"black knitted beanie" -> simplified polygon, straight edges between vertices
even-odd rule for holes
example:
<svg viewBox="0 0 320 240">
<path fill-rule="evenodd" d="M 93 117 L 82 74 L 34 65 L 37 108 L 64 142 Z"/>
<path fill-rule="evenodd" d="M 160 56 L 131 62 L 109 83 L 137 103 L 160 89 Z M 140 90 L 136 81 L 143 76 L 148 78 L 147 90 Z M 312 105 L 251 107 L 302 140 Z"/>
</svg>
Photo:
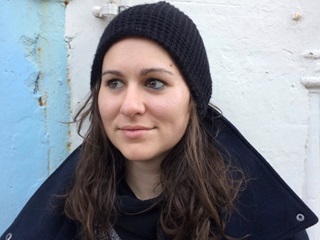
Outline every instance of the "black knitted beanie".
<svg viewBox="0 0 320 240">
<path fill-rule="evenodd" d="M 125 10 L 115 17 L 106 28 L 100 39 L 93 63 L 91 74 L 91 89 L 94 87 L 97 81 L 101 77 L 103 60 L 105 54 L 114 43 L 123 38 L 130 36 L 144 37 L 155 41 L 163 47 L 170 55 L 174 60 L 190 88 L 191 94 L 197 106 L 199 117 L 203 118 L 207 110 L 212 91 L 212 83 L 206 51 L 201 37 L 196 26 L 191 19 L 177 8 L 165 2 L 160 2 L 152 4 L 136 5 Z"/>
</svg>

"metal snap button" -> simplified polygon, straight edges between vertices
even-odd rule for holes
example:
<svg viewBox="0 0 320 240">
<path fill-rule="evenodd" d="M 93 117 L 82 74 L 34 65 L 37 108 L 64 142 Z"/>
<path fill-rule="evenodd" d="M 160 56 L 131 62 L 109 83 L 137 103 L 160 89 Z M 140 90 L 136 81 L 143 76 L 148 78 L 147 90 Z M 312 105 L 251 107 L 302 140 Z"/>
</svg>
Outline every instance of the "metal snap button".
<svg viewBox="0 0 320 240">
<path fill-rule="evenodd" d="M 11 234 L 13 233 L 8 233 L 5 238 L 5 240 L 11 240 L 13 235 Z"/>
<path fill-rule="evenodd" d="M 299 213 L 299 215 L 298 213 L 296 217 L 297 221 L 301 222 L 305 220 L 305 216 L 303 214 Z"/>
</svg>

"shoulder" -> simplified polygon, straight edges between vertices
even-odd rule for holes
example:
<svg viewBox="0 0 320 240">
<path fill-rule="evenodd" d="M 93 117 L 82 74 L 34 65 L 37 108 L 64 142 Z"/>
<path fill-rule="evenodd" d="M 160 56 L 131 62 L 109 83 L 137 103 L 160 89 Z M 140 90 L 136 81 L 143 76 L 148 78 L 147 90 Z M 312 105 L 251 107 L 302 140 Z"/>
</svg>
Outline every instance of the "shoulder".
<svg viewBox="0 0 320 240">
<path fill-rule="evenodd" d="M 19 240 L 48 239 L 74 239 L 71 236 L 75 234 L 76 230 L 76 224 L 65 216 L 63 213 L 63 203 L 59 196 L 64 195 L 73 182 L 75 170 L 80 154 L 80 146 L 59 166 L 55 172 L 51 174 L 48 178 L 40 187 L 27 203 L 9 228 L 3 234 L 0 239 L 3 240 L 8 236 L 12 236 L 11 239 Z M 60 233 L 61 237 L 57 237 Z"/>
<path fill-rule="evenodd" d="M 270 165 L 242 135 L 229 121 L 214 110 L 210 108 L 205 120 L 206 128 L 211 136 L 215 138 L 224 154 L 229 158 L 232 163 L 240 168 L 244 173 L 248 180 L 245 190 L 240 192 L 237 204 L 237 209 L 231 217 L 230 221 L 226 228 L 228 233 L 233 237 L 240 238 L 250 234 L 250 240 L 272 239 L 276 240 L 281 239 L 285 240 L 290 239 L 304 240 L 309 238 L 302 238 L 305 229 L 315 224 L 318 220 L 316 216 L 283 180 Z M 293 236 L 301 232 L 299 239 Z"/>
</svg>

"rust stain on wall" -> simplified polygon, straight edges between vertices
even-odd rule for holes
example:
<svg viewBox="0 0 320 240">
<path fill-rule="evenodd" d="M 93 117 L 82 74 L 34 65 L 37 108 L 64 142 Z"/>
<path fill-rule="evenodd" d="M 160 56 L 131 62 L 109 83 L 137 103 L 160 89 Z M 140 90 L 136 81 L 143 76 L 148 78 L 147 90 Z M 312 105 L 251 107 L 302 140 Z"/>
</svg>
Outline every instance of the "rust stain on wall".
<svg viewBox="0 0 320 240">
<path fill-rule="evenodd" d="M 67 148 L 70 153 L 71 150 L 71 142 L 68 142 L 67 144 Z"/>
<path fill-rule="evenodd" d="M 47 100 L 48 96 L 46 91 L 43 95 L 38 98 L 38 102 L 39 106 L 44 107 L 47 105 Z M 46 117 L 46 114 L 45 115 Z"/>
<path fill-rule="evenodd" d="M 40 107 L 41 105 L 41 107 L 46 105 L 46 103 L 41 96 L 40 98 L 39 96 L 38 101 Z"/>
<path fill-rule="evenodd" d="M 42 53 L 42 49 L 43 48 L 39 47 L 37 49 L 37 55 L 40 57 Z"/>
</svg>

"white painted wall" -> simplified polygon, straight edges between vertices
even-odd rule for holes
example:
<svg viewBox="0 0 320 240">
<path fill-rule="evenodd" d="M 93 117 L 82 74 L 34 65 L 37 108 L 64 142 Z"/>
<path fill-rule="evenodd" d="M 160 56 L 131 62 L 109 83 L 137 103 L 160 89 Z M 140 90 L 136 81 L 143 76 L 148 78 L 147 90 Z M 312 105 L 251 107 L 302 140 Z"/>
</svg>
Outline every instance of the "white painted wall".
<svg viewBox="0 0 320 240">
<path fill-rule="evenodd" d="M 242 0 L 177 0 L 170 2 L 181 9 L 192 18 L 199 28 L 206 46 L 213 78 L 213 91 L 212 102 L 219 107 L 227 118 L 233 122 L 249 141 L 270 163 L 295 191 L 320 215 L 320 194 L 319 139 L 320 133 L 319 129 L 320 119 L 310 117 L 310 112 L 320 109 L 320 100 L 312 100 L 313 108 L 309 103 L 309 92 L 300 81 L 304 78 L 313 79 L 317 82 L 320 76 L 320 60 L 318 56 L 320 49 L 320 1 L 314 0 L 262 0 L 256 1 Z M 84 1 L 74 0 L 68 4 L 66 18 L 66 33 L 70 48 L 68 61 L 69 75 L 71 86 L 71 108 L 73 112 L 78 108 L 78 104 L 89 91 L 89 81 L 91 64 L 97 43 L 104 28 L 108 23 L 108 19 L 95 18 L 92 13 L 92 8 L 110 2 L 101 0 Z M 318 225 L 310 229 L 311 239 L 320 239 L 320 229 Z M 81 142 L 72 129 L 71 134 L 71 148 L 75 148 Z M 154 1 L 127 1 L 135 4 Z M 313 125 L 309 129 L 309 119 L 313 119 Z M 313 150 L 312 158 L 309 153 L 311 145 Z M 312 195 L 308 190 L 312 184 Z M 314 166 L 305 171 L 306 166 L 310 166 Z M 114 4 L 122 2 L 114 0 Z M 310 58 L 310 52 L 315 53 Z"/>
</svg>

